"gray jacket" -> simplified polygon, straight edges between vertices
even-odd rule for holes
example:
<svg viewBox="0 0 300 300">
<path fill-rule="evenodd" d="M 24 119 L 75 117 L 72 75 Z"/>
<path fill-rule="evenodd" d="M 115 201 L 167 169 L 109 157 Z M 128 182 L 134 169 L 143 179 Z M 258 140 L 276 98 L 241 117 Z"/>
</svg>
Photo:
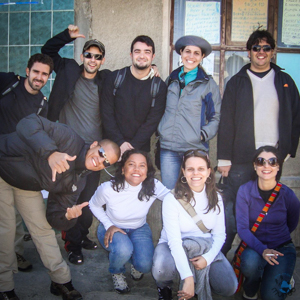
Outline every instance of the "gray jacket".
<svg viewBox="0 0 300 300">
<path fill-rule="evenodd" d="M 196 79 L 185 86 L 180 95 L 180 88 L 178 76 L 181 69 L 180 67 L 172 72 L 169 78 L 169 82 L 167 96 L 166 110 L 158 127 L 160 138 L 161 148 L 179 152 L 184 152 L 190 149 L 200 149 L 208 151 L 208 141 L 214 137 L 218 130 L 220 115 L 221 99 L 219 89 L 215 81 L 204 72 L 202 68 L 199 68 Z"/>
</svg>

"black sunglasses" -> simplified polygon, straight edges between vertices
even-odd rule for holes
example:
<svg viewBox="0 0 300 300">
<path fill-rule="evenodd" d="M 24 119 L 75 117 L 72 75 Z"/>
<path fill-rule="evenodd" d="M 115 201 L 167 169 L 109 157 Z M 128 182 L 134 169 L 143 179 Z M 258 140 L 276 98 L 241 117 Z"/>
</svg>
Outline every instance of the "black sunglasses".
<svg viewBox="0 0 300 300">
<path fill-rule="evenodd" d="M 95 60 L 97 60 L 101 61 L 103 59 L 103 55 L 101 54 L 95 54 L 88 52 L 84 52 L 83 55 L 84 57 L 90 59 L 95 58 Z"/>
<path fill-rule="evenodd" d="M 253 47 L 252 45 L 252 50 L 255 52 L 260 52 L 261 49 L 263 49 L 263 52 L 270 52 L 272 48 L 271 47 L 270 45 L 264 45 L 262 46 L 258 45 L 254 45 Z"/>
<path fill-rule="evenodd" d="M 199 150 L 188 150 L 186 153 L 185 151 L 184 158 L 186 158 L 194 155 L 195 157 L 198 153 L 198 155 L 204 156 L 206 157 L 208 161 L 210 161 L 209 158 L 208 154 L 204 151 L 197 149 Z"/>
<path fill-rule="evenodd" d="M 279 165 L 278 159 L 275 157 L 269 158 L 271 159 L 266 159 L 261 157 L 257 157 L 255 161 L 255 165 L 259 167 L 265 166 L 268 163 L 271 167 L 275 167 Z"/>
<path fill-rule="evenodd" d="M 105 168 L 110 166 L 111 165 L 108 159 L 107 158 L 106 154 L 103 148 L 101 146 L 99 150 L 98 149 L 100 157 L 104 158 L 103 164 Z"/>
</svg>

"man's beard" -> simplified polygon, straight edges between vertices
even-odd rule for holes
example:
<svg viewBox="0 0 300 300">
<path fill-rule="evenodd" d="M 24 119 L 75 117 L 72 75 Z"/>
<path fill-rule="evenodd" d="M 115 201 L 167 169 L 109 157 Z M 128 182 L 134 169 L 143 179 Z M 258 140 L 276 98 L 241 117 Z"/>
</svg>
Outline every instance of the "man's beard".
<svg viewBox="0 0 300 300">
<path fill-rule="evenodd" d="M 32 90 L 38 91 L 43 87 L 44 87 L 45 84 L 44 81 L 40 80 L 33 80 L 31 81 L 28 77 L 28 82 L 29 86 L 33 89 Z M 41 82 L 42 84 L 42 85 L 38 87 L 34 85 L 34 81 Z"/>
<path fill-rule="evenodd" d="M 148 68 L 149 68 L 150 65 L 145 65 L 141 66 L 136 63 L 133 64 L 136 69 L 140 70 L 144 70 Z"/>
</svg>

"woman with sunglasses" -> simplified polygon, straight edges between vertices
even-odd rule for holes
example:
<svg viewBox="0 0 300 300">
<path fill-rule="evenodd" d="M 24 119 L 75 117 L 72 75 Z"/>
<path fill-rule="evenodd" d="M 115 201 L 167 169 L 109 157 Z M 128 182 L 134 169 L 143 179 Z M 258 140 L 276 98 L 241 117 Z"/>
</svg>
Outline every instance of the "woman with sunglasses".
<svg viewBox="0 0 300 300">
<path fill-rule="evenodd" d="M 183 155 L 184 152 L 190 149 L 201 149 L 205 151 L 209 149 L 208 141 L 216 135 L 219 123 L 221 100 L 219 88 L 211 76 L 207 75 L 201 65 L 203 58 L 208 56 L 212 51 L 211 45 L 204 39 L 197 36 L 182 36 L 175 44 L 175 50 L 181 57 L 183 65 L 172 72 L 167 80 L 168 87 L 166 109 L 158 127 L 161 148 L 160 157 L 162 182 L 168 189 L 173 189 L 179 174 Z"/>
<path fill-rule="evenodd" d="M 244 292 L 243 299 L 258 299 L 257 295 L 260 288 L 261 300 L 281 300 L 286 298 L 287 294 L 291 289 L 290 281 L 294 270 L 296 259 L 296 251 L 291 239 L 291 232 L 296 228 L 299 218 L 299 200 L 291 189 L 283 184 L 277 196 L 258 227 L 256 232 L 252 234 L 251 229 L 274 190 L 280 177 L 283 163 L 279 158 L 277 149 L 271 146 L 262 146 L 256 152 L 253 160 L 254 170 L 254 180 L 242 185 L 238 191 L 236 205 L 236 212 L 237 230 L 240 237 L 248 245 L 241 255 L 241 270 L 245 278 L 243 285 Z"/>
<path fill-rule="evenodd" d="M 146 222 L 146 217 L 151 206 L 155 199 L 163 200 L 164 197 L 169 191 L 162 183 L 154 178 L 155 170 L 152 164 L 150 157 L 148 153 L 135 149 L 125 151 L 116 171 L 116 175 L 111 180 L 100 185 L 90 201 L 90 208 L 94 215 L 100 222 L 97 233 L 99 241 L 103 247 L 109 252 L 109 271 L 112 275 L 115 291 L 122 294 L 130 291 L 124 275 L 125 271 L 125 263 L 131 262 L 131 276 L 133 280 L 142 280 L 143 274 L 151 271 L 152 261 L 154 249 L 151 230 L 149 226 Z M 106 211 L 102 208 L 106 204 Z"/>
<path fill-rule="evenodd" d="M 175 278 L 177 269 L 183 284 L 178 293 L 178 300 L 192 299 L 196 291 L 199 299 L 211 299 L 210 287 L 215 293 L 224 296 L 230 296 L 236 291 L 237 281 L 233 270 L 229 262 L 220 251 L 225 239 L 225 228 L 223 200 L 216 190 L 214 173 L 208 155 L 200 150 L 190 150 L 184 153 L 179 177 L 174 190 L 165 197 L 162 210 L 163 220 L 163 228 L 159 242 L 155 250 L 153 261 L 152 273 L 158 287 L 159 299 L 164 300 L 172 300 L 172 285 Z M 183 199 L 185 203 L 190 203 L 197 215 L 193 218 L 183 207 L 178 199 Z M 201 220 L 204 227 L 200 229 L 196 223 Z"/>
</svg>

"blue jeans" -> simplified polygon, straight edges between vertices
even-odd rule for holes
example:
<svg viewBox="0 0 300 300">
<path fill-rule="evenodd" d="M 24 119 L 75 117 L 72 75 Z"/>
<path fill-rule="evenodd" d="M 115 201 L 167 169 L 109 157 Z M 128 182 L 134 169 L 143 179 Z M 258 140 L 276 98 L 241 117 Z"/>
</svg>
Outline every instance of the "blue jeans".
<svg viewBox="0 0 300 300">
<path fill-rule="evenodd" d="M 289 283 L 295 267 L 296 259 L 296 251 L 293 243 L 288 243 L 290 244 L 274 249 L 284 254 L 284 256 L 278 256 L 279 265 L 272 266 L 259 254 L 248 246 L 243 252 L 241 258 L 241 270 L 245 278 L 243 285 L 244 290 L 247 296 L 253 297 L 258 291 L 260 286 L 260 291 L 262 300 L 281 300 L 285 299 L 290 288 Z"/>
<path fill-rule="evenodd" d="M 147 273 L 151 271 L 154 249 L 152 238 L 152 233 L 150 227 L 146 222 L 142 227 L 135 229 L 121 229 L 128 234 L 125 235 L 117 231 L 113 236 L 112 243 L 109 243 L 108 249 L 104 245 L 104 238 L 106 231 L 102 223 L 100 223 L 98 227 L 97 235 L 100 242 L 103 248 L 109 251 L 109 272 L 113 274 L 125 273 L 125 264 L 128 262 L 132 263 L 135 269 L 143 273 Z"/>
<path fill-rule="evenodd" d="M 176 265 L 168 245 L 167 243 L 162 243 L 157 245 L 154 253 L 152 270 L 152 274 L 159 288 L 172 287 L 176 274 Z M 222 260 L 216 261 L 210 265 L 209 278 L 210 285 L 213 292 L 224 297 L 233 295 L 235 293 L 237 286 L 237 280 L 234 272 L 230 264 L 222 253 L 223 258 Z"/>
<path fill-rule="evenodd" d="M 179 175 L 183 157 L 184 152 L 177 152 L 169 150 L 163 149 L 162 148 L 160 153 L 161 165 L 161 171 L 162 183 L 170 190 L 174 188 Z"/>
</svg>

